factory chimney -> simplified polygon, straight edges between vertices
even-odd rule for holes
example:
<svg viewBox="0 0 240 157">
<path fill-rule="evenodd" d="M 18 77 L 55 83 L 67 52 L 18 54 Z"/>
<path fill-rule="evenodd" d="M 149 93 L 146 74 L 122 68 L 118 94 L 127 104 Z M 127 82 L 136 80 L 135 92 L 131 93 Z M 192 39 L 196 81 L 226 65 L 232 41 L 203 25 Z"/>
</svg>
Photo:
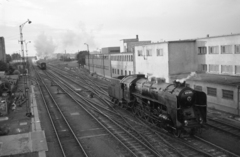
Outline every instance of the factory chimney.
<svg viewBox="0 0 240 157">
<path fill-rule="evenodd" d="M 137 34 L 136 37 L 137 41 L 139 41 L 138 36 Z"/>
</svg>

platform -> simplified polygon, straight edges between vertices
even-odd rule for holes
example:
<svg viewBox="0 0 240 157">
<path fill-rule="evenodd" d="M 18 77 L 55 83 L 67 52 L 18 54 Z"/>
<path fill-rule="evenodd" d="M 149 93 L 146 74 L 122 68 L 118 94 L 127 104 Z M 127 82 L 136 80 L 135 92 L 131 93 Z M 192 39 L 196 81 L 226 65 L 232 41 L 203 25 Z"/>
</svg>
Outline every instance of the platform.
<svg viewBox="0 0 240 157">
<path fill-rule="evenodd" d="M 0 136 L 0 155 L 2 156 L 20 154 L 32 152 L 41 151 L 46 151 L 48 150 L 45 136 L 44 131 L 35 131 L 37 132 L 32 132 L 14 135 L 4 136 Z"/>
</svg>

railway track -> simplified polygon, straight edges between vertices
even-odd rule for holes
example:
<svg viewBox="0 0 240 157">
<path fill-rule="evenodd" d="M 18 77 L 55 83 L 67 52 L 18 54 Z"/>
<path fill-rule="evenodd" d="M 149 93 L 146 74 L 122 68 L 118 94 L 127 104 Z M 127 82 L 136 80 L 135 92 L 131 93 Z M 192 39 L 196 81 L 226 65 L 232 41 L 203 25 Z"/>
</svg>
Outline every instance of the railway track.
<svg viewBox="0 0 240 157">
<path fill-rule="evenodd" d="M 131 129 L 134 130 L 138 130 L 138 133 L 136 134 L 139 134 L 139 132 L 148 140 L 150 145 L 156 150 L 158 151 L 158 153 L 164 155 L 162 156 L 166 156 L 170 154 L 172 155 L 177 152 L 178 156 L 213 156 L 209 154 L 211 153 L 205 153 L 204 150 L 199 150 L 199 148 L 190 146 L 191 145 L 194 143 L 188 144 L 189 143 L 184 143 L 180 141 L 173 140 L 173 138 L 168 137 L 168 139 L 165 138 L 167 138 L 166 134 L 164 138 L 162 136 L 164 135 L 160 135 L 154 131 L 149 131 L 149 128 L 144 127 L 138 123 L 136 126 L 136 124 L 134 125 L 135 121 L 131 121 L 131 126 L 135 126 Z M 115 119 L 120 124 L 126 124 L 121 121 L 121 118 L 115 118 L 111 117 L 111 119 Z M 174 147 L 170 146 L 173 144 L 171 143 L 175 143 Z M 128 128 L 129 130 L 129 126 L 125 126 L 127 130 Z M 215 148 L 212 145 L 211 149 Z M 116 113 L 112 113 L 115 114 L 116 117 Z M 211 154 L 214 154 L 214 150 L 213 153 Z"/>
<path fill-rule="evenodd" d="M 221 131 L 225 133 L 229 134 L 240 139 L 240 128 L 236 126 L 232 125 L 228 123 L 226 123 L 217 119 L 208 117 L 208 122 L 207 124 L 208 126 Z"/>
<path fill-rule="evenodd" d="M 138 138 L 137 138 L 133 135 L 127 130 L 126 130 L 118 124 L 112 120 L 107 116 L 103 114 L 100 114 L 100 112 L 96 112 L 93 110 L 89 110 L 83 105 L 79 103 L 79 100 L 77 100 L 70 94 L 70 91 L 65 91 L 66 95 L 67 94 L 86 111 L 106 130 L 107 130 L 109 134 L 110 134 L 122 144 L 125 148 L 129 150 L 129 151 L 132 155 L 130 156 L 159 156 L 159 154 L 158 154 L 147 145 Z M 64 90 L 58 82 L 55 82 L 63 90 Z M 55 76 L 55 81 L 56 81 L 56 77 Z M 81 103 L 85 103 L 87 102 L 83 102 Z"/>
<path fill-rule="evenodd" d="M 237 155 L 230 152 L 226 150 L 208 142 L 201 139 L 202 138 L 196 137 L 191 137 L 187 138 L 184 138 L 182 146 L 178 146 L 176 145 L 174 146 L 178 152 L 179 151 L 182 153 L 178 153 L 185 156 L 186 156 L 190 154 L 194 156 L 199 156 L 197 155 L 204 156 L 237 156 Z M 143 133 L 146 131 L 141 131 L 141 134 L 152 136 L 152 133 Z M 197 154 L 196 152 L 197 148 L 199 152 L 207 152 L 207 153 L 203 155 L 204 154 Z M 157 140 L 155 138 L 155 142 L 160 141 L 161 141 L 161 138 Z M 188 147 L 191 146 L 192 152 L 190 152 Z M 172 143 L 176 144 L 176 140 L 174 143 L 174 140 Z M 184 144 L 186 148 L 185 149 L 183 147 Z M 158 133 L 155 132 L 156 136 Z M 185 151 L 181 152 L 182 151 L 180 150 L 185 150 Z M 184 152 L 187 152 L 185 155 Z M 168 140 L 171 141 L 171 140 L 172 139 Z M 142 127 L 141 125 L 140 128 Z M 137 129 L 140 130 L 142 129 Z M 149 140 L 151 139 L 150 137 Z M 165 144 L 167 145 L 166 142 Z M 165 138 L 167 138 L 166 136 Z"/>
<path fill-rule="evenodd" d="M 38 83 L 40 92 L 45 106 L 50 120 L 57 139 L 63 157 L 71 156 L 74 157 L 74 156 L 79 157 L 83 156 L 86 157 L 88 156 L 81 143 L 77 137 L 76 133 L 74 132 L 67 119 L 59 107 L 57 103 L 50 92 L 47 87 L 42 80 L 39 74 L 37 73 L 39 81 Z"/>
</svg>

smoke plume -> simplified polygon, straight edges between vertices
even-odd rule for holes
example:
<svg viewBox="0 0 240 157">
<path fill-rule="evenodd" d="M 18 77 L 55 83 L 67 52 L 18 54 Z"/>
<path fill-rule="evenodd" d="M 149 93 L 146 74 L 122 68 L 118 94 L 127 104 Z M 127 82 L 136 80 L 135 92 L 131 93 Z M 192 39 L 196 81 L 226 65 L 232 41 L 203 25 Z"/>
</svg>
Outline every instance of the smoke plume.
<svg viewBox="0 0 240 157">
<path fill-rule="evenodd" d="M 86 30 L 85 24 L 81 22 L 79 22 L 79 24 L 76 30 L 68 30 L 64 31 L 63 36 L 62 34 L 61 48 L 63 50 L 59 50 L 63 52 L 67 49 L 68 50 L 77 50 L 82 48 L 84 49 L 87 47 L 83 44 L 86 43 L 89 45 L 89 48 L 97 48 L 98 46 L 97 42 L 95 40 L 96 33 L 98 33 L 101 29 L 102 28 L 97 28 L 90 30 Z"/>
<path fill-rule="evenodd" d="M 191 72 L 186 78 L 178 79 L 177 78 L 176 82 L 184 83 L 184 82 L 192 77 L 196 76 L 197 75 L 196 72 Z"/>
<path fill-rule="evenodd" d="M 35 41 L 35 45 L 34 45 L 37 52 L 37 56 L 41 58 L 49 57 L 53 56 L 53 54 L 56 48 L 56 46 L 53 41 L 52 38 L 48 37 L 43 33 L 41 35 L 40 33 Z"/>
</svg>

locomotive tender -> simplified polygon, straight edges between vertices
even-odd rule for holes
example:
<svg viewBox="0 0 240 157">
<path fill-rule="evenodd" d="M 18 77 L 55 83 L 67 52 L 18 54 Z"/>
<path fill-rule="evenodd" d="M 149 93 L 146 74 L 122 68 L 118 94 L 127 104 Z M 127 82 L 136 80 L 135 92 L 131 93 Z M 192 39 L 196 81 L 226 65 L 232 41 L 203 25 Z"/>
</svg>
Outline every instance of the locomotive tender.
<svg viewBox="0 0 240 157">
<path fill-rule="evenodd" d="M 134 114 L 154 124 L 172 131 L 175 136 L 179 137 L 182 132 L 193 133 L 202 127 L 206 123 L 207 101 L 206 94 L 203 92 L 197 91 L 185 86 L 185 82 L 183 83 L 176 81 L 171 84 L 163 81 L 157 82 L 151 82 L 146 79 L 144 75 L 140 74 L 136 74 L 138 75 L 122 76 L 117 78 L 113 78 L 108 88 L 108 93 L 112 100 L 121 107 L 130 108 Z"/>
</svg>

